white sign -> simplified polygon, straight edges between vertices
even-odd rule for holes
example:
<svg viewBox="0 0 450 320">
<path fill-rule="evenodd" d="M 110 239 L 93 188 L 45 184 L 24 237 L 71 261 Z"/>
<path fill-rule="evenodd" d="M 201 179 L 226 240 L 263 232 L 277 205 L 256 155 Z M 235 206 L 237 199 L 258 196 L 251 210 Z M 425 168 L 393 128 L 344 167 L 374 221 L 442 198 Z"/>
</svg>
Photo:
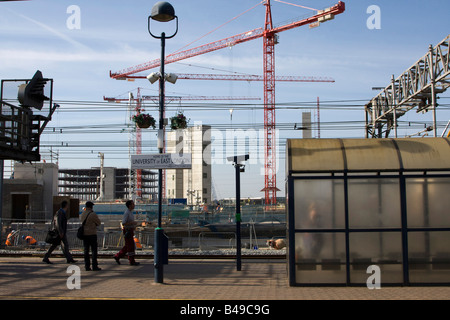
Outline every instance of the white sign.
<svg viewBox="0 0 450 320">
<path fill-rule="evenodd" d="M 181 154 L 175 153 L 173 154 L 158 154 L 136 155 L 131 155 L 131 169 L 191 169 L 192 165 L 192 154 Z"/>
</svg>

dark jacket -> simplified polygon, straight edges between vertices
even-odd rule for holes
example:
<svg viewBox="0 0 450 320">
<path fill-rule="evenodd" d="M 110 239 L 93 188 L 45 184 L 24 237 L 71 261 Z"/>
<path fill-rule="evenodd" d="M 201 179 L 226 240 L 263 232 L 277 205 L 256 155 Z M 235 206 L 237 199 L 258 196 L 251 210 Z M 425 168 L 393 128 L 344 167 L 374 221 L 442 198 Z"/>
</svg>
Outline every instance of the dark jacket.
<svg viewBox="0 0 450 320">
<path fill-rule="evenodd" d="M 64 211 L 61 207 L 56 213 L 54 217 L 55 228 L 57 229 L 60 235 L 62 235 L 60 234 L 66 235 L 67 229 L 67 219 L 65 209 Z"/>
</svg>

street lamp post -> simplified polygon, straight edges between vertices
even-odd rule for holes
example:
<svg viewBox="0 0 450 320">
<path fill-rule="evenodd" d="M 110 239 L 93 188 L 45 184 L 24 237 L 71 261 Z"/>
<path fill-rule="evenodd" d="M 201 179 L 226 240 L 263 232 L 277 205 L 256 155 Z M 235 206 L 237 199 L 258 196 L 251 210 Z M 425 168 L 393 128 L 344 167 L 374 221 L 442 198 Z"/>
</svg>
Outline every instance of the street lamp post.
<svg viewBox="0 0 450 320">
<path fill-rule="evenodd" d="M 235 167 L 236 191 L 236 212 L 235 216 L 236 226 L 236 270 L 241 272 L 241 222 L 240 199 L 240 173 L 245 171 L 244 170 L 245 165 L 241 164 L 242 161 L 246 161 L 250 158 L 248 154 L 246 155 L 227 157 L 227 160 L 233 162 L 233 166 Z"/>
<path fill-rule="evenodd" d="M 175 14 L 175 10 L 171 4 L 167 2 L 162 1 L 156 3 L 153 7 L 150 15 L 148 19 L 148 30 L 151 36 L 158 39 L 161 39 L 161 58 L 159 84 L 160 85 L 159 110 L 159 120 L 158 145 L 159 153 L 162 154 L 164 150 L 164 113 L 165 91 L 165 75 L 164 71 L 165 49 L 165 40 L 174 37 L 178 31 L 178 18 Z M 155 229 L 154 264 L 154 278 L 156 283 L 163 283 L 163 257 L 162 238 L 164 235 L 162 227 L 162 190 L 163 178 L 162 169 L 159 169 L 158 186 L 158 209 L 157 228 Z M 162 32 L 160 36 L 154 35 L 151 31 L 151 20 L 162 22 L 167 22 L 176 19 L 176 31 L 170 36 L 166 36 L 165 32 Z"/>
</svg>

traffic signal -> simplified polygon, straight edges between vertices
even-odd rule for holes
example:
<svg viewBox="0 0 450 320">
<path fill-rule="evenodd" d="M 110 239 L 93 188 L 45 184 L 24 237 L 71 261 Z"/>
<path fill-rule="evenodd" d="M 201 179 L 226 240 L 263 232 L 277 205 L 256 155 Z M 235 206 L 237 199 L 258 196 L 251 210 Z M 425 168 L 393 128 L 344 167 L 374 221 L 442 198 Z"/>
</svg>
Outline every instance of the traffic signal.
<svg viewBox="0 0 450 320">
<path fill-rule="evenodd" d="M 40 111 L 43 107 L 44 101 L 49 100 L 49 98 L 44 95 L 44 87 L 48 80 L 43 78 L 41 71 L 38 70 L 28 84 L 23 84 L 19 86 L 18 95 L 18 99 L 22 106 L 39 109 Z"/>
</svg>

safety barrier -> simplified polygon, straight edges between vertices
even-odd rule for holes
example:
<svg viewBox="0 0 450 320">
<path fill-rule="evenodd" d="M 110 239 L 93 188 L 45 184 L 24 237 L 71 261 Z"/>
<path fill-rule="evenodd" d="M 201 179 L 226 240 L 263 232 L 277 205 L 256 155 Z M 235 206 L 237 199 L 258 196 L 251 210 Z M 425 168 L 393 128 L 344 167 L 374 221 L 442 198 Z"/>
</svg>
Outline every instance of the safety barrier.
<svg viewBox="0 0 450 320">
<path fill-rule="evenodd" d="M 221 248 L 231 249 L 236 247 L 236 233 L 232 232 L 200 232 L 198 238 L 198 246 L 199 250 L 223 249 Z"/>
<path fill-rule="evenodd" d="M 164 228 L 169 240 L 169 249 L 174 250 L 202 251 L 206 250 L 225 249 L 232 249 L 236 247 L 236 233 L 217 230 L 210 227 L 211 231 L 203 231 L 204 227 L 192 224 L 182 225 L 175 224 Z M 3 220 L 3 223 L 0 241 L 0 249 L 22 250 L 32 248 L 40 250 L 46 250 L 50 245 L 45 242 L 46 235 L 51 226 L 49 222 L 40 221 L 32 222 L 12 222 Z M 97 233 L 98 238 L 97 242 L 100 250 L 115 250 L 124 246 L 124 240 L 122 231 L 115 227 L 120 222 L 116 221 L 113 223 L 106 223 L 102 225 Z M 252 237 L 253 233 L 248 230 L 248 226 L 241 229 L 242 234 L 242 244 L 246 247 L 252 248 L 257 247 L 264 247 L 268 238 L 275 236 L 284 236 L 284 234 L 277 235 L 278 229 L 274 230 L 270 235 Z M 153 250 L 154 240 L 154 231 L 151 227 L 143 229 L 139 228 L 135 231 L 136 250 Z M 80 225 L 80 221 L 69 221 L 67 234 L 70 250 L 83 250 L 83 241 L 76 237 L 77 230 Z M 6 245 L 7 235 L 14 232 L 10 245 Z M 37 241 L 33 245 L 25 240 L 29 236 Z"/>
</svg>

